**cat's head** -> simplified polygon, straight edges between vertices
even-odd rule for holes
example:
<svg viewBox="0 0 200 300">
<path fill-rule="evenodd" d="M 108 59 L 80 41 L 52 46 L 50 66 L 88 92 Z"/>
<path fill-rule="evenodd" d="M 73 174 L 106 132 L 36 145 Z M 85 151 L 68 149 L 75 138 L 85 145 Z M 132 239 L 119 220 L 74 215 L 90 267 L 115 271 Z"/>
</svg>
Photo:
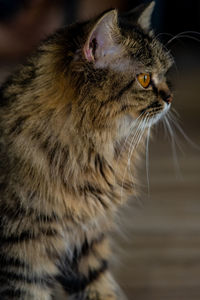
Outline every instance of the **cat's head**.
<svg viewBox="0 0 200 300">
<path fill-rule="evenodd" d="M 166 82 L 166 74 L 173 62 L 169 53 L 161 43 L 156 38 L 151 30 L 150 22 L 155 2 L 150 3 L 140 6 L 128 13 L 119 15 L 116 10 L 111 10 L 102 14 L 101 16 L 88 22 L 72 26 L 67 33 L 66 39 L 71 39 L 68 45 L 70 56 L 68 64 L 65 71 L 74 89 L 75 97 L 71 104 L 72 108 L 71 112 L 75 115 L 75 119 L 81 128 L 92 129 L 105 129 L 110 128 L 125 118 L 133 120 L 139 117 L 148 119 L 148 124 L 153 124 L 169 109 L 172 100 L 172 96 Z M 62 63 L 66 58 L 66 52 L 63 51 Z M 61 40 L 63 44 L 63 36 Z"/>
</svg>

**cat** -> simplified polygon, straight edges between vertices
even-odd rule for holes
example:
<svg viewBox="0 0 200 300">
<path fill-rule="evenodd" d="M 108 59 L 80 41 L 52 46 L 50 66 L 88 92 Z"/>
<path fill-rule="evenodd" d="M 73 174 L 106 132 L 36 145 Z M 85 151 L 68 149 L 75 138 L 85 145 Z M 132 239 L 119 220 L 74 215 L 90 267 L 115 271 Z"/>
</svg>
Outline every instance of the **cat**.
<svg viewBox="0 0 200 300">
<path fill-rule="evenodd" d="M 144 149 L 149 128 L 168 112 L 172 101 L 172 95 L 166 83 L 166 73 L 173 63 L 172 57 L 162 44 L 156 39 L 150 25 L 154 2 L 139 6 L 128 13 L 120 14 L 114 8 L 87 22 L 72 25 L 61 29 L 41 43 L 33 55 L 3 84 L 0 94 L 0 299 L 46 300 L 59 298 L 53 293 L 56 288 L 61 288 L 65 294 L 65 299 L 88 300 L 122 300 L 123 296 L 109 269 L 109 258 L 112 254 L 109 245 L 109 235 L 113 227 L 116 214 L 129 196 L 137 194 L 136 166 Z"/>
</svg>

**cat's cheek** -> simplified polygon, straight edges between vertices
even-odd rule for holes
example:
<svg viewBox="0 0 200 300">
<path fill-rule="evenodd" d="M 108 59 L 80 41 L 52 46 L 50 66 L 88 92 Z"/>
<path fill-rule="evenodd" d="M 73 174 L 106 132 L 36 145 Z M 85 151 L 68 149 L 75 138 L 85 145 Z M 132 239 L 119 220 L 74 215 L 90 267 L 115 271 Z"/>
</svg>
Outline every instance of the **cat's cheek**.
<svg viewBox="0 0 200 300">
<path fill-rule="evenodd" d="M 132 110 L 129 114 L 134 122 L 135 121 L 141 116 L 141 110 L 137 110 L 137 112 L 135 109 L 133 112 Z"/>
<path fill-rule="evenodd" d="M 140 115 L 140 112 L 136 112 L 134 111 L 130 113 L 131 116 L 134 121 L 137 120 Z"/>
</svg>

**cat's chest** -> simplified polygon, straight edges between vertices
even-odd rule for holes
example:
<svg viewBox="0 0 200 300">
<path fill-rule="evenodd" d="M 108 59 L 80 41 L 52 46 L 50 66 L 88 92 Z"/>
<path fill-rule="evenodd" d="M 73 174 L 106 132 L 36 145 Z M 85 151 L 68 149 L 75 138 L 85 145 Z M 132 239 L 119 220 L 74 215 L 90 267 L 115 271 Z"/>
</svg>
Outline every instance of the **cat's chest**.
<svg viewBox="0 0 200 300">
<path fill-rule="evenodd" d="M 78 222 L 72 219 L 68 220 L 65 224 L 62 224 L 62 243 L 61 260 L 65 259 L 67 264 L 72 265 L 75 258 L 77 259 L 83 255 L 86 255 L 87 253 L 94 244 L 102 241 L 107 234 L 109 233 L 113 226 L 113 214 L 108 214 L 110 215 L 99 216 L 85 222 Z"/>
</svg>

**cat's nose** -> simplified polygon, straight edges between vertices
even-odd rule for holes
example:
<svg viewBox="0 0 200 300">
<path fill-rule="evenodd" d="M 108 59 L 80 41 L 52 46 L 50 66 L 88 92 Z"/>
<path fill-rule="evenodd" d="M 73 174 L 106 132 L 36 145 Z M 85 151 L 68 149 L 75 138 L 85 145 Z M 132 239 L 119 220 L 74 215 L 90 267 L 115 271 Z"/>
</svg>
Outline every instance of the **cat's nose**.
<svg viewBox="0 0 200 300">
<path fill-rule="evenodd" d="M 168 104 L 170 104 L 172 102 L 173 98 L 173 97 L 170 93 L 160 92 L 160 95 L 163 101 L 164 101 Z"/>
<path fill-rule="evenodd" d="M 168 104 L 170 104 L 172 102 L 173 98 L 173 97 L 167 85 L 166 84 L 162 84 L 162 86 L 160 86 L 160 90 L 159 88 L 158 93 L 161 99 Z"/>
<path fill-rule="evenodd" d="M 172 95 L 168 95 L 166 99 L 166 101 L 169 105 L 172 101 L 173 99 L 173 96 Z"/>
</svg>

